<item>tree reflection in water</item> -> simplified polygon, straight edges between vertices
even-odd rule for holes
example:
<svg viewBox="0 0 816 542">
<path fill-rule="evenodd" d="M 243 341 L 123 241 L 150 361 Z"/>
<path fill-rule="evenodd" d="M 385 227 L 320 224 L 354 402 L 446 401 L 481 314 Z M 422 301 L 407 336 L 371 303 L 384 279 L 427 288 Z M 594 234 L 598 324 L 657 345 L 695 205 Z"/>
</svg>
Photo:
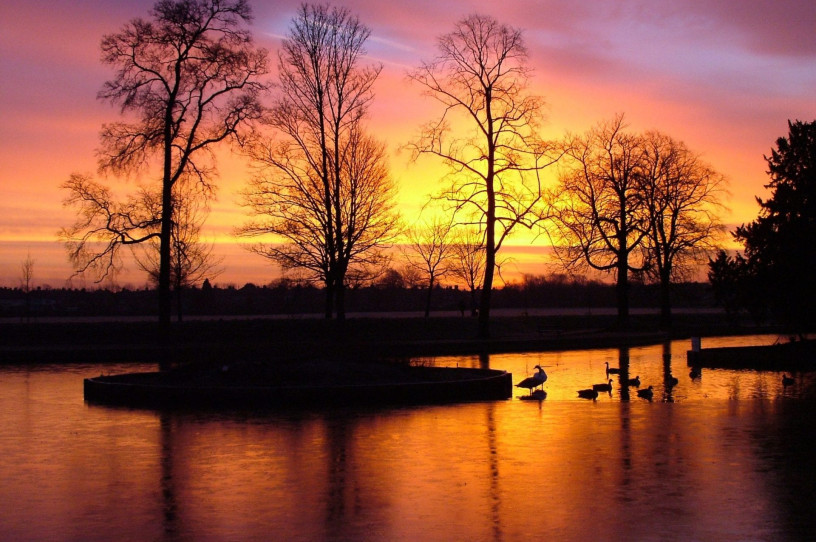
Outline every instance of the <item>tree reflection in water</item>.
<svg viewBox="0 0 816 542">
<path fill-rule="evenodd" d="M 0 367 L 0 422 L 4 428 L 0 521 L 9 539 L 44 539 L 61 532 L 68 538 L 177 540 L 181 539 L 302 540 L 514 540 L 531 536 L 563 540 L 585 540 L 602 535 L 614 539 L 714 539 L 802 540 L 816 538 L 816 473 L 815 468 L 813 376 L 797 373 L 796 385 L 783 388 L 780 375 L 707 370 L 697 381 L 687 376 L 683 343 L 642 348 L 441 359 L 437 361 L 507 368 L 517 374 L 538 363 L 549 368 L 546 401 L 505 401 L 397 408 L 345 408 L 284 412 L 154 412 L 85 405 L 78 384 L 84 376 L 123 371 L 129 367 L 41 367 L 23 372 Z M 593 403 L 574 399 L 574 389 L 605 377 L 604 362 L 617 359 L 619 366 L 655 388 L 655 401 L 626 400 L 623 380 Z M 681 380 L 671 391 L 672 402 L 664 402 L 666 367 Z"/>
</svg>

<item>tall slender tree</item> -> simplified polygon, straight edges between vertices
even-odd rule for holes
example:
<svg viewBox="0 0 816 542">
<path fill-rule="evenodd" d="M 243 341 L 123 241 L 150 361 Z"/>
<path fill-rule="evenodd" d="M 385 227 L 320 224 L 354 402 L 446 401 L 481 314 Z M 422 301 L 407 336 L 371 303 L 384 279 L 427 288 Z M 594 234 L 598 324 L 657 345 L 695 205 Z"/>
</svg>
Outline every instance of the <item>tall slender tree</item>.
<svg viewBox="0 0 816 542">
<path fill-rule="evenodd" d="M 101 172 L 125 175 L 140 174 L 146 167 L 155 166 L 161 197 L 160 230 L 145 233 L 127 220 L 95 228 L 96 236 L 86 237 L 80 228 L 82 220 L 64 232 L 71 247 L 71 256 L 78 271 L 88 270 L 103 259 L 113 264 L 119 247 L 158 236 L 160 240 L 159 297 L 159 319 L 164 335 L 169 329 L 171 310 L 171 256 L 174 187 L 181 178 L 192 177 L 211 189 L 214 172 L 213 146 L 238 135 L 242 127 L 258 117 L 261 112 L 259 97 L 266 87 L 261 79 L 267 72 L 267 51 L 255 47 L 250 32 L 244 25 L 252 19 L 248 0 L 159 0 L 150 12 L 151 20 L 133 19 L 119 32 L 105 36 L 102 41 L 102 62 L 116 69 L 115 77 L 106 83 L 98 98 L 120 106 L 123 114 L 130 115 L 128 120 L 104 125 L 101 133 L 100 168 Z M 106 252 L 95 254 L 92 242 L 103 240 Z M 68 199 L 83 202 L 84 194 L 74 192 Z M 88 184 L 68 183 L 66 188 L 88 188 Z M 109 271 L 114 265 L 102 265 L 96 268 Z M 105 206 L 96 206 L 104 215 Z"/>
<path fill-rule="evenodd" d="M 372 87 L 381 70 L 381 65 L 363 65 L 364 45 L 371 32 L 345 8 L 302 4 L 278 55 L 279 91 L 274 104 L 263 120 L 281 139 L 257 137 L 250 153 L 260 167 L 260 175 L 253 180 L 244 194 L 246 206 L 257 219 L 238 230 L 243 235 L 273 234 L 282 244 L 255 245 L 255 250 L 287 268 L 302 268 L 324 283 L 326 292 L 325 317 L 331 318 L 335 309 L 338 320 L 345 317 L 344 293 L 347 275 L 381 259 L 381 248 L 388 244 L 397 232 L 397 221 L 393 201 L 395 189 L 387 171 L 384 146 L 365 134 L 363 122 L 373 96 Z"/>
<path fill-rule="evenodd" d="M 449 168 L 448 185 L 440 196 L 449 203 L 457 224 L 476 225 L 484 232 L 485 265 L 480 304 L 478 336 L 489 337 L 490 305 L 498 250 L 517 226 L 532 228 L 543 214 L 538 208 L 543 202 L 542 170 L 553 162 L 552 148 L 537 137 L 543 103 L 542 99 L 529 93 L 530 70 L 527 65 L 527 51 L 521 30 L 500 23 L 486 15 L 471 15 L 459 21 L 451 33 L 441 36 L 438 41 L 439 54 L 434 60 L 424 63 L 408 76 L 443 106 L 444 112 L 439 119 L 426 125 L 412 146 L 415 157 L 430 155 L 441 159 Z"/>
</svg>

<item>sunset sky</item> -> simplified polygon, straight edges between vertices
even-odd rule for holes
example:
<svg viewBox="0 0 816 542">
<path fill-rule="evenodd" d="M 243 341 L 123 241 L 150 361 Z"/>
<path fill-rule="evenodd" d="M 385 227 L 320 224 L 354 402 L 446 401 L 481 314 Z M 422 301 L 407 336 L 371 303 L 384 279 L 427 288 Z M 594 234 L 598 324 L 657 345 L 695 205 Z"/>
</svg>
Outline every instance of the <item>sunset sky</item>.
<svg viewBox="0 0 816 542">
<path fill-rule="evenodd" d="M 777 138 L 787 134 L 787 119 L 816 120 L 816 3 L 811 0 L 754 0 L 715 2 L 710 0 L 628 1 L 432 1 L 346 0 L 333 3 L 347 7 L 372 29 L 367 55 L 384 66 L 370 113 L 370 131 L 390 146 L 392 174 L 399 187 L 403 215 L 413 221 L 442 171 L 428 163 L 410 164 L 408 153 L 399 149 L 440 110 L 406 79 L 406 72 L 435 54 L 435 37 L 451 31 L 455 22 L 470 13 L 485 13 L 525 31 L 535 92 L 548 102 L 544 137 L 557 138 L 568 132 L 583 132 L 598 122 L 623 112 L 632 130 L 656 129 L 684 142 L 729 179 L 727 223 L 736 225 L 754 219 L 758 209 L 753 197 L 766 195 L 765 160 Z M 104 34 L 116 32 L 131 18 L 147 17 L 154 0 L 4 0 L 0 12 L 0 286 L 19 286 L 21 265 L 28 253 L 35 262 L 34 284 L 61 287 L 72 273 L 55 233 L 72 222 L 72 214 L 61 206 L 64 195 L 58 187 L 74 172 L 96 174 L 95 151 L 101 124 L 119 119 L 118 109 L 96 99 L 97 92 L 113 72 L 99 62 L 99 43 Z M 219 198 L 212 210 L 206 235 L 217 242 L 216 253 L 227 257 L 218 284 L 267 283 L 280 274 L 273 266 L 237 247 L 231 231 L 247 219 L 236 198 L 248 177 L 244 164 L 226 152 L 220 163 Z M 291 0 L 255 0 L 253 30 L 256 40 L 274 55 L 300 2 Z M 524 244 L 515 250 L 518 271 L 535 271 L 541 253 Z M 143 273 L 134 272 L 120 278 L 120 283 L 144 285 Z M 122 188 L 135 185 L 108 179 Z"/>
</svg>

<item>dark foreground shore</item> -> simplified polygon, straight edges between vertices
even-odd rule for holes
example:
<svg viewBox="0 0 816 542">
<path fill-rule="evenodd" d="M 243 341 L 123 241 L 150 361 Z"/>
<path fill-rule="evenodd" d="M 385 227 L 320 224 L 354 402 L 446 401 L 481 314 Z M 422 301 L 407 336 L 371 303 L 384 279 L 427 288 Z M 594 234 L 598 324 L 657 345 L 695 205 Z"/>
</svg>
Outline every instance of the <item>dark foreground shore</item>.
<svg viewBox="0 0 816 542">
<path fill-rule="evenodd" d="M 158 341 L 158 324 L 149 321 L 71 322 L 24 322 L 0 324 L 0 363 L 33 363 L 156 362 L 181 363 L 194 362 L 215 363 L 245 361 L 275 361 L 327 356 L 349 358 L 400 358 L 421 356 L 456 355 L 634 346 L 690 337 L 775 332 L 775 328 L 731 324 L 722 313 L 678 314 L 670 331 L 659 330 L 657 315 L 634 315 L 625 329 L 618 326 L 615 317 L 607 315 L 505 316 L 492 318 L 490 339 L 476 339 L 476 319 L 467 317 L 395 318 L 354 317 L 343 322 L 308 318 L 201 320 L 173 324 L 172 342 L 165 346 Z"/>
</svg>

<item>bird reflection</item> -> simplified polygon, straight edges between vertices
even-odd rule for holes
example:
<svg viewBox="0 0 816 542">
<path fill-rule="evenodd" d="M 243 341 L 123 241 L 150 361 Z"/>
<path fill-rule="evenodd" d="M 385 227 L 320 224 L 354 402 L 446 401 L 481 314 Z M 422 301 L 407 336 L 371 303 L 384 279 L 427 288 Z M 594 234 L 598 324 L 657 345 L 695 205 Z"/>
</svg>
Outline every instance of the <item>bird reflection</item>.
<svg viewBox="0 0 816 542">
<path fill-rule="evenodd" d="M 578 397 L 586 399 L 593 399 L 591 400 L 597 399 L 599 394 L 597 390 L 589 388 L 591 389 L 587 389 L 577 390 Z"/>
<path fill-rule="evenodd" d="M 637 390 L 637 396 L 644 399 L 651 401 L 653 397 L 653 386 L 649 385 L 648 388 L 645 388 Z"/>
</svg>

